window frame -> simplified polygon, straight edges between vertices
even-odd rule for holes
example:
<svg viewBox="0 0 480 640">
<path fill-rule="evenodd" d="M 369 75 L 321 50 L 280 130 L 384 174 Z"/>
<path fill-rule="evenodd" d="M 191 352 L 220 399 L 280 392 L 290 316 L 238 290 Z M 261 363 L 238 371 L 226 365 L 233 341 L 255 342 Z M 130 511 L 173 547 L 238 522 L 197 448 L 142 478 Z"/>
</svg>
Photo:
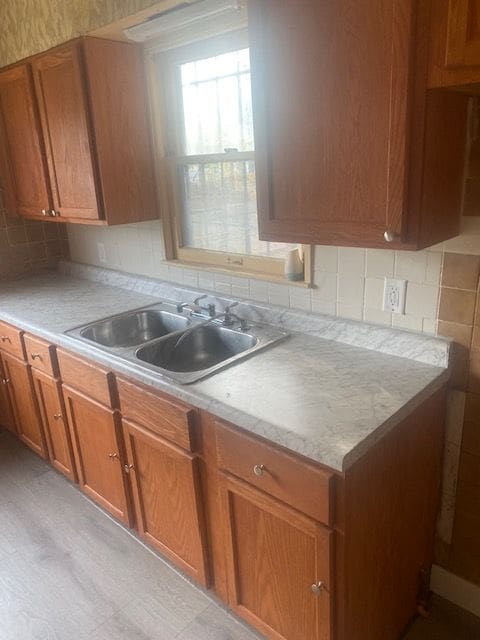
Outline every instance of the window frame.
<svg viewBox="0 0 480 640">
<path fill-rule="evenodd" d="M 197 58 L 205 58 L 248 47 L 248 29 L 240 30 L 210 37 L 206 35 L 201 40 L 165 51 L 154 42 L 145 49 L 152 125 L 154 136 L 154 152 L 157 169 L 157 177 L 164 232 L 166 259 L 195 268 L 223 271 L 234 274 L 263 279 L 288 282 L 284 276 L 284 259 L 194 248 L 183 246 L 181 223 L 181 199 L 177 184 L 177 172 L 179 167 L 194 162 L 205 163 L 222 161 L 255 160 L 255 151 L 240 151 L 194 156 L 187 156 L 180 153 L 183 146 L 183 110 L 181 89 L 176 71 L 178 65 L 189 62 Z M 312 246 L 300 245 L 304 263 L 304 279 L 295 285 L 312 285 Z"/>
</svg>

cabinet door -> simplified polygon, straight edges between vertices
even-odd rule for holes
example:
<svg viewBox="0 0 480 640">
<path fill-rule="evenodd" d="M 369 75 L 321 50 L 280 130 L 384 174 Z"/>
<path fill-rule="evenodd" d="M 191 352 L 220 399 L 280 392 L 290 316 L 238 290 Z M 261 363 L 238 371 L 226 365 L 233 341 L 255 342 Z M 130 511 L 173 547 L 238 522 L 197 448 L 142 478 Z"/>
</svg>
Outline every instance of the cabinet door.
<svg viewBox="0 0 480 640">
<path fill-rule="evenodd" d="M 122 522 L 130 525 L 130 515 L 124 466 L 125 460 L 121 446 L 118 417 L 116 412 L 94 401 L 88 397 L 64 385 L 63 392 L 80 486 L 85 493 Z"/>
<path fill-rule="evenodd" d="M 70 436 L 67 425 L 61 390 L 61 382 L 39 371 L 32 369 L 32 374 L 44 432 L 50 460 L 53 466 L 72 481 L 76 481 L 76 475 Z"/>
<path fill-rule="evenodd" d="M 259 230 L 261 240 L 368 246 L 385 246 L 385 231 L 399 241 L 406 232 L 405 208 L 407 157 L 407 102 L 412 44 L 412 0 L 338 0 L 332 3 L 313 0 L 249 0 L 249 25 L 254 112 Z"/>
<path fill-rule="evenodd" d="M 468 66 L 476 66 L 480 65 L 480 4 L 478 0 L 449 0 L 448 7 L 447 39 L 446 54 L 446 65 L 451 67 Z"/>
<path fill-rule="evenodd" d="M 48 458 L 48 453 L 35 397 L 32 377 L 29 365 L 13 356 L 3 353 L 2 358 L 5 378 L 8 382 L 9 395 L 17 429 L 20 439 L 43 458 Z"/>
<path fill-rule="evenodd" d="M 331 540 L 332 534 L 329 529 L 241 481 L 222 474 L 220 481 L 224 498 L 224 525 L 227 541 L 226 545 L 229 599 L 230 606 L 239 614 L 268 637 L 277 640 L 328 640 L 331 636 L 331 615 L 332 587 L 330 573 L 332 544 Z"/>
<path fill-rule="evenodd" d="M 16 427 L 12 410 L 8 389 L 8 383 L 5 374 L 1 357 L 0 360 L 0 425 L 6 428 L 13 433 L 16 433 Z"/>
<path fill-rule="evenodd" d="M 70 44 L 65 47 L 37 58 L 32 64 L 43 129 L 45 133 L 48 164 L 52 185 L 54 205 L 57 214 L 65 218 L 98 219 L 100 215 L 97 198 L 93 151 L 84 79 L 78 44 Z"/>
<path fill-rule="evenodd" d="M 51 194 L 42 136 L 36 105 L 30 68 L 25 63 L 0 72 L 0 139 L 5 147 L 0 165 L 2 170 L 1 178 L 7 197 L 8 213 L 29 216 L 42 216 L 42 210 L 51 210 Z"/>
<path fill-rule="evenodd" d="M 207 580 L 203 507 L 201 499 L 200 480 L 197 457 L 164 440 L 155 434 L 127 420 L 123 420 L 123 425 L 138 528 L 143 537 L 187 573 L 191 575 L 200 583 L 208 587 Z"/>
</svg>

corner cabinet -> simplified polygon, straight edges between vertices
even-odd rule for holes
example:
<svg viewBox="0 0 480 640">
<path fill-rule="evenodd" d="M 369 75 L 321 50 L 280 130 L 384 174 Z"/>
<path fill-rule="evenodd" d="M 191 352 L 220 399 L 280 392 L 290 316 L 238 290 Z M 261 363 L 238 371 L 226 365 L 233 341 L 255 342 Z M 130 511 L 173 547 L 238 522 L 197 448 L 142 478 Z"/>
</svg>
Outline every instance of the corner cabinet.
<svg viewBox="0 0 480 640">
<path fill-rule="evenodd" d="M 143 64 L 140 50 L 135 45 L 86 37 L 73 41 L 0 72 L 0 116 L 1 136 L 7 147 L 1 166 L 1 179 L 5 188 L 9 213 L 30 217 L 43 217 L 59 221 L 95 224 L 116 224 L 137 222 L 158 217 L 149 134 Z"/>
<path fill-rule="evenodd" d="M 248 0 L 256 153 L 259 230 L 261 240 L 387 248 L 420 249 L 459 234 L 466 136 L 467 98 L 460 94 L 428 93 L 426 88 L 428 17 L 424 4 L 408 0 L 341 0 L 334 2 L 275 0 Z"/>
</svg>

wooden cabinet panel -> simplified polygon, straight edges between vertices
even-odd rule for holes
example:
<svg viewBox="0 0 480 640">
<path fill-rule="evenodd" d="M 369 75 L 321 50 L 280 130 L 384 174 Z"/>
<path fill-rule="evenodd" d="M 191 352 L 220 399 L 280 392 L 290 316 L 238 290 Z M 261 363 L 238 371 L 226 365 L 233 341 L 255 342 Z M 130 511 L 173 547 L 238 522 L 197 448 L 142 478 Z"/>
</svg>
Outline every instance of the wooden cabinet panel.
<svg viewBox="0 0 480 640">
<path fill-rule="evenodd" d="M 27 360 L 33 368 L 44 372 L 52 377 L 58 376 L 58 364 L 56 356 L 56 347 L 40 339 L 27 334 L 24 334 L 23 338 L 25 346 L 25 352 Z"/>
<path fill-rule="evenodd" d="M 123 454 L 118 413 L 99 404 L 90 398 L 63 384 L 63 393 L 74 452 L 80 486 L 85 493 L 121 521 L 129 525 L 131 524 L 127 487 L 124 470 L 125 459 Z"/>
<path fill-rule="evenodd" d="M 35 397 L 31 372 L 29 365 L 13 356 L 5 353 L 2 356 L 5 377 L 8 381 L 9 395 L 17 429 L 18 437 L 39 455 L 44 458 L 49 457 Z"/>
<path fill-rule="evenodd" d="M 333 590 L 331 579 L 332 532 L 328 529 L 276 500 L 226 475 L 222 475 L 221 480 L 224 497 L 224 526 L 227 537 L 229 603 L 231 607 L 268 637 L 277 640 L 328 640 L 331 636 L 331 613 Z"/>
<path fill-rule="evenodd" d="M 11 354 L 23 360 L 25 357 L 23 340 L 22 339 L 23 332 L 15 327 L 6 323 L 0 322 L 0 350 Z"/>
<path fill-rule="evenodd" d="M 249 26 L 252 66 L 260 239 L 267 240 L 330 243 L 383 244 L 385 230 L 401 236 L 405 230 L 405 174 L 407 163 L 407 91 L 410 80 L 410 61 L 413 19 L 412 2 L 388 1 L 378 2 L 343 0 L 334 3 L 305 0 L 293 3 L 289 0 L 249 0 Z"/>
<path fill-rule="evenodd" d="M 168 398 L 156 392 L 152 393 L 137 385 L 118 378 L 117 383 L 120 407 L 123 418 L 145 425 L 150 430 L 183 448 L 190 451 L 194 450 L 192 431 L 197 415 L 196 410 L 172 398 Z"/>
<path fill-rule="evenodd" d="M 48 163 L 53 193 L 54 209 L 64 218 L 98 219 L 101 215 L 95 181 L 94 159 L 83 74 L 81 66 L 79 44 L 75 43 L 46 54 L 34 60 L 32 65 L 42 124 L 45 134 Z"/>
<path fill-rule="evenodd" d="M 51 208 L 52 204 L 43 141 L 34 93 L 30 67 L 26 64 L 21 64 L 0 72 L 0 120 L 1 138 L 7 149 L 2 166 L 1 180 L 4 184 L 8 195 L 7 202 L 11 213 L 29 216 L 42 216 L 42 210 Z"/>
<path fill-rule="evenodd" d="M 312 517 L 330 526 L 333 525 L 333 478 L 332 474 L 301 460 L 298 456 L 293 456 L 242 432 L 218 421 L 216 433 L 218 462 L 219 468 L 229 472 Z"/>
<path fill-rule="evenodd" d="M 50 461 L 55 468 L 73 481 L 77 480 L 70 435 L 68 429 L 66 416 L 63 401 L 60 381 L 32 368 L 32 374 L 38 403 L 49 455 Z"/>
<path fill-rule="evenodd" d="M 480 0 L 449 0 L 448 5 L 447 39 L 445 60 L 447 66 L 473 66 L 480 65 Z"/>
<path fill-rule="evenodd" d="M 112 407 L 112 389 L 115 383 L 113 374 L 97 365 L 86 361 L 84 359 L 65 351 L 58 349 L 57 354 L 61 378 L 64 383 L 84 393 L 91 398 L 109 407 Z"/>
<path fill-rule="evenodd" d="M 13 433 L 16 433 L 16 427 L 11 405 L 8 389 L 8 385 L 4 370 L 2 361 L 0 356 L 0 425 L 6 428 Z"/>
<path fill-rule="evenodd" d="M 206 563 L 204 510 L 202 502 L 198 458 L 167 442 L 152 432 L 124 419 L 123 425 L 135 505 L 137 526 L 142 536 L 186 572 L 194 577 L 197 581 L 206 586 L 208 581 Z"/>
<path fill-rule="evenodd" d="M 430 39 L 429 48 L 429 67 L 428 86 L 433 87 L 457 87 L 467 93 L 478 95 L 478 85 L 480 81 L 480 0 L 432 0 L 429 18 Z"/>
<path fill-rule="evenodd" d="M 148 116 L 147 109 L 145 76 L 142 49 L 132 43 L 118 42 L 96 38 L 84 38 L 83 45 L 86 71 L 99 170 L 106 217 L 109 224 L 141 221 L 158 217 Z"/>
</svg>

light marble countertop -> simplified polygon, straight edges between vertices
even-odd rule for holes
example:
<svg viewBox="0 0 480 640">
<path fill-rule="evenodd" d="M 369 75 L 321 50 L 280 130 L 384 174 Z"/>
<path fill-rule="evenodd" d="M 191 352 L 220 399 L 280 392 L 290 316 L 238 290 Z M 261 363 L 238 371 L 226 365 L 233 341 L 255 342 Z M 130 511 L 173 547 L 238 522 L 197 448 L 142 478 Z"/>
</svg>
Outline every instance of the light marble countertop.
<svg viewBox="0 0 480 640">
<path fill-rule="evenodd" d="M 162 376 L 63 334 L 67 330 L 112 314 L 159 302 L 158 298 L 134 291 L 53 272 L 21 280 L 0 284 L 0 319 L 85 356 L 117 373 L 159 389 L 337 471 L 345 471 L 385 434 L 446 382 L 449 374 L 447 368 L 307 334 L 294 332 L 288 340 L 193 384 L 181 386 Z M 400 332 L 407 343 L 409 333 Z"/>
</svg>

